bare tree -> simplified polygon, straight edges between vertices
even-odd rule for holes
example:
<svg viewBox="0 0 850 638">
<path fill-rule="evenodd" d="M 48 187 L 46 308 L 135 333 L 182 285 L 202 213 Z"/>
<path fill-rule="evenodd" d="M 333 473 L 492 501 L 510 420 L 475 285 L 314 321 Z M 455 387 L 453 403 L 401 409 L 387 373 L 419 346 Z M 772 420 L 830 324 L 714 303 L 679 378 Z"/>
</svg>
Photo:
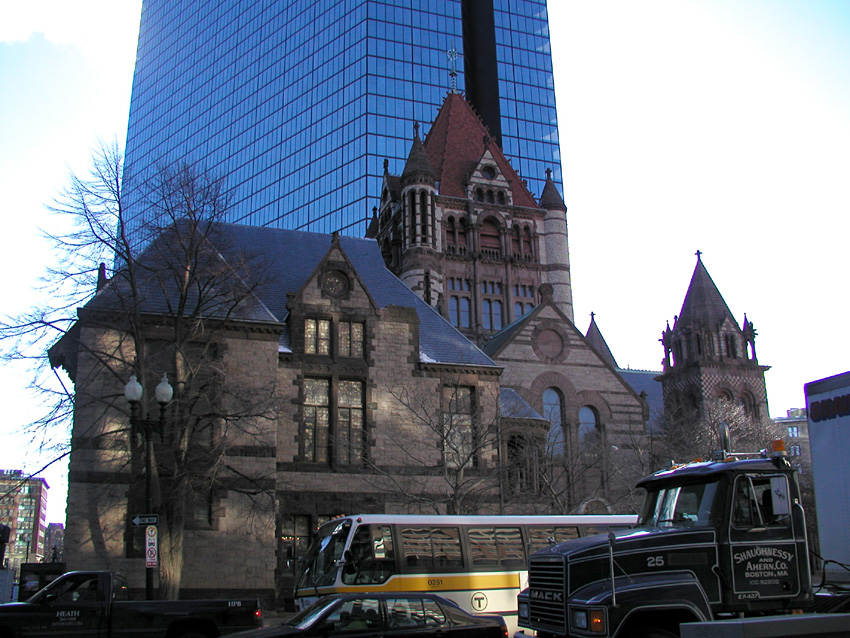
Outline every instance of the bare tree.
<svg viewBox="0 0 850 638">
<path fill-rule="evenodd" d="M 483 406 L 497 404 L 498 399 L 483 394 L 499 390 L 483 386 L 476 387 L 456 382 L 447 382 L 430 391 L 421 384 L 398 383 L 386 391 L 394 405 L 398 420 L 394 426 L 382 429 L 381 456 L 367 460 L 371 483 L 383 492 L 393 494 L 413 510 L 452 514 L 471 514 L 497 508 L 499 483 L 498 462 L 499 427 L 498 416 L 487 412 Z"/>
<path fill-rule="evenodd" d="M 47 433 L 57 430 L 66 441 L 72 415 L 75 447 L 111 451 L 102 469 L 135 477 L 131 486 L 131 507 L 142 507 L 140 475 L 148 481 L 150 506 L 160 517 L 160 597 L 179 597 L 186 526 L 197 508 L 210 507 L 218 486 L 235 488 L 273 510 L 269 476 L 256 476 L 233 464 L 225 453 L 234 441 L 266 440 L 276 415 L 274 375 L 260 383 L 229 375 L 222 347 L 223 338 L 232 327 L 262 311 L 255 293 L 264 283 L 264 269 L 257 258 L 230 250 L 220 224 L 229 207 L 220 180 L 191 165 L 160 169 L 149 181 L 135 184 L 137 224 L 132 233 L 128 232 L 123 185 L 123 158 L 115 145 L 97 149 L 89 178 L 74 177 L 52 209 L 62 230 L 48 234 L 57 249 L 58 264 L 49 270 L 50 303 L 0 325 L 6 359 L 27 359 L 41 368 L 36 384 L 48 409 L 30 428 Z M 173 397 L 157 419 L 151 419 L 152 391 L 165 373 L 173 389 Z M 139 411 L 128 420 L 123 388 L 132 373 L 148 389 L 136 406 Z M 44 371 L 62 366 L 75 385 L 45 383 Z"/>
<path fill-rule="evenodd" d="M 715 450 L 721 449 L 720 424 L 724 423 L 729 426 L 731 434 L 732 452 L 757 452 L 762 449 L 769 448 L 772 441 L 782 437 L 782 429 L 767 417 L 756 417 L 747 413 L 743 406 L 722 398 L 707 401 L 699 412 L 682 405 L 668 405 L 665 419 L 660 428 L 665 440 L 663 451 L 668 460 L 684 462 L 698 458 L 709 459 Z"/>
</svg>

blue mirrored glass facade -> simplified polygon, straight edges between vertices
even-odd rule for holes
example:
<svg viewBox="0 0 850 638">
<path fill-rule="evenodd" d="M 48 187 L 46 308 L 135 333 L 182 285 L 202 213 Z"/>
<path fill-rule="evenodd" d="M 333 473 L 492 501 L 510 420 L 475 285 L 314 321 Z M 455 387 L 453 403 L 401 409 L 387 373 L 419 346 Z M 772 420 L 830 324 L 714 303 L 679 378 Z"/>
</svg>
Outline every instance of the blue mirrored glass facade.
<svg viewBox="0 0 850 638">
<path fill-rule="evenodd" d="M 451 85 L 448 50 L 457 50 L 457 88 L 463 92 L 469 71 L 463 68 L 470 36 L 463 23 L 463 2 L 492 2 L 494 47 L 502 148 L 536 195 L 541 194 L 547 167 L 560 185 L 561 169 L 545 0 L 256 0 L 249 3 L 196 0 L 144 0 L 126 146 L 125 191 L 129 201 L 128 228 L 130 232 L 145 217 L 137 186 L 162 166 L 186 160 L 222 176 L 232 197 L 232 221 L 294 229 L 362 235 L 380 194 L 384 158 L 398 174 L 409 150 L 415 120 L 424 123 L 425 133 Z"/>
</svg>

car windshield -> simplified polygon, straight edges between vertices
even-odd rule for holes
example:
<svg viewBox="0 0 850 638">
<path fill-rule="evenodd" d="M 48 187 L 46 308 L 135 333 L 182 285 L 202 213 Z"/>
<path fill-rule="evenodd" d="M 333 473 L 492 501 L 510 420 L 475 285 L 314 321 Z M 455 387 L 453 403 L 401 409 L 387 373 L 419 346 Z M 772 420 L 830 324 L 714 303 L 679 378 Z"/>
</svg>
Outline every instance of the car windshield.
<svg viewBox="0 0 850 638">
<path fill-rule="evenodd" d="M 318 600 L 285 623 L 287 626 L 291 626 L 300 629 L 305 629 L 312 625 L 315 620 L 324 613 L 324 611 L 336 603 L 337 599 L 332 597 L 325 597 Z"/>
<path fill-rule="evenodd" d="M 305 588 L 333 585 L 336 579 L 339 563 L 342 558 L 345 544 L 351 529 L 351 521 L 347 519 L 342 519 L 337 522 L 333 522 L 323 525 L 319 530 L 317 536 L 309 548 L 304 559 L 300 564 L 300 571 L 297 588 Z"/>
<path fill-rule="evenodd" d="M 715 499 L 717 492 L 718 480 L 708 482 L 680 485 L 665 485 L 661 487 L 652 487 L 648 489 L 638 527 L 662 528 L 679 527 L 706 527 L 715 525 L 719 510 L 715 505 Z"/>
</svg>

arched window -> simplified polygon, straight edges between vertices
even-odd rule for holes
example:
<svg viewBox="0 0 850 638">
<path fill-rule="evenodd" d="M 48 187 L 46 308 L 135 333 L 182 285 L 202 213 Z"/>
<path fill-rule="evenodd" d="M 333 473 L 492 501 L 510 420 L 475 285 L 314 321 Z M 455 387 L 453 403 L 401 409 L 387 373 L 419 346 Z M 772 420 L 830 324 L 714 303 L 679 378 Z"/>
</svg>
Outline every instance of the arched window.
<svg viewBox="0 0 850 638">
<path fill-rule="evenodd" d="M 429 229 L 430 213 L 428 203 L 428 196 L 427 192 L 423 190 L 420 194 L 420 208 L 419 208 L 421 227 L 421 236 L 423 241 L 427 241 L 429 234 Z"/>
<path fill-rule="evenodd" d="M 416 192 L 410 191 L 408 195 L 409 217 L 409 224 L 411 235 L 410 239 L 411 243 L 416 242 L 416 233 L 418 228 L 416 222 Z"/>
<path fill-rule="evenodd" d="M 461 219 L 458 225 L 457 230 L 457 242 L 458 252 L 461 254 L 465 254 L 467 249 L 467 242 L 468 228 L 467 223 L 465 219 Z"/>
<path fill-rule="evenodd" d="M 480 187 L 475 190 L 475 197 L 476 201 L 483 202 L 484 200 L 484 194 L 483 189 L 480 188 Z"/>
<path fill-rule="evenodd" d="M 497 196 L 498 203 L 501 205 L 505 205 L 506 203 L 506 197 L 504 192 L 502 191 L 498 191 Z"/>
<path fill-rule="evenodd" d="M 515 226 L 512 231 L 511 236 L 511 250 L 512 254 L 516 257 L 520 257 L 522 248 L 521 247 L 521 240 L 520 231 L 519 227 Z"/>
<path fill-rule="evenodd" d="M 579 440 L 583 445 L 586 441 L 590 441 L 598 436 L 598 416 L 595 410 L 587 405 L 579 409 Z"/>
<path fill-rule="evenodd" d="M 482 252 L 490 253 L 491 256 L 498 256 L 500 253 L 500 248 L 499 227 L 496 222 L 491 219 L 487 219 L 482 224 L 480 236 L 481 246 Z"/>
<path fill-rule="evenodd" d="M 522 251 L 527 261 L 533 258 L 532 238 L 531 233 L 530 227 L 526 226 L 524 229 L 522 241 Z"/>
<path fill-rule="evenodd" d="M 551 450 L 553 455 L 563 455 L 564 451 L 563 410 L 563 398 L 560 391 L 555 388 L 551 387 L 543 391 L 543 417 L 550 422 L 550 426 L 548 438 L 548 445 Z"/>
<path fill-rule="evenodd" d="M 450 253 L 456 252 L 456 240 L 457 242 L 455 223 L 454 217 L 449 216 L 444 224 L 445 232 L 445 239 L 446 251 Z"/>
<path fill-rule="evenodd" d="M 726 353 L 729 358 L 738 358 L 738 354 L 737 341 L 735 335 L 731 334 L 725 335 Z"/>
<path fill-rule="evenodd" d="M 487 203 L 495 203 L 495 199 L 494 192 L 492 189 L 488 189 L 487 193 L 486 194 L 486 199 Z"/>
</svg>

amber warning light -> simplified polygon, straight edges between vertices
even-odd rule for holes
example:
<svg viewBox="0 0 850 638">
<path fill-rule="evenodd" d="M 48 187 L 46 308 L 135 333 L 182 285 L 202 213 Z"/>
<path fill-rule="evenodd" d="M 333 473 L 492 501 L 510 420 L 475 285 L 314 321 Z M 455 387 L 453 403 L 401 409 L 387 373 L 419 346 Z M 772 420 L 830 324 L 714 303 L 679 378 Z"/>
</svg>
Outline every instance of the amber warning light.
<svg viewBox="0 0 850 638">
<path fill-rule="evenodd" d="M 777 439 L 779 440 L 774 440 L 772 445 L 773 449 L 772 457 L 786 456 L 787 454 L 785 443 L 783 439 Z"/>
</svg>

